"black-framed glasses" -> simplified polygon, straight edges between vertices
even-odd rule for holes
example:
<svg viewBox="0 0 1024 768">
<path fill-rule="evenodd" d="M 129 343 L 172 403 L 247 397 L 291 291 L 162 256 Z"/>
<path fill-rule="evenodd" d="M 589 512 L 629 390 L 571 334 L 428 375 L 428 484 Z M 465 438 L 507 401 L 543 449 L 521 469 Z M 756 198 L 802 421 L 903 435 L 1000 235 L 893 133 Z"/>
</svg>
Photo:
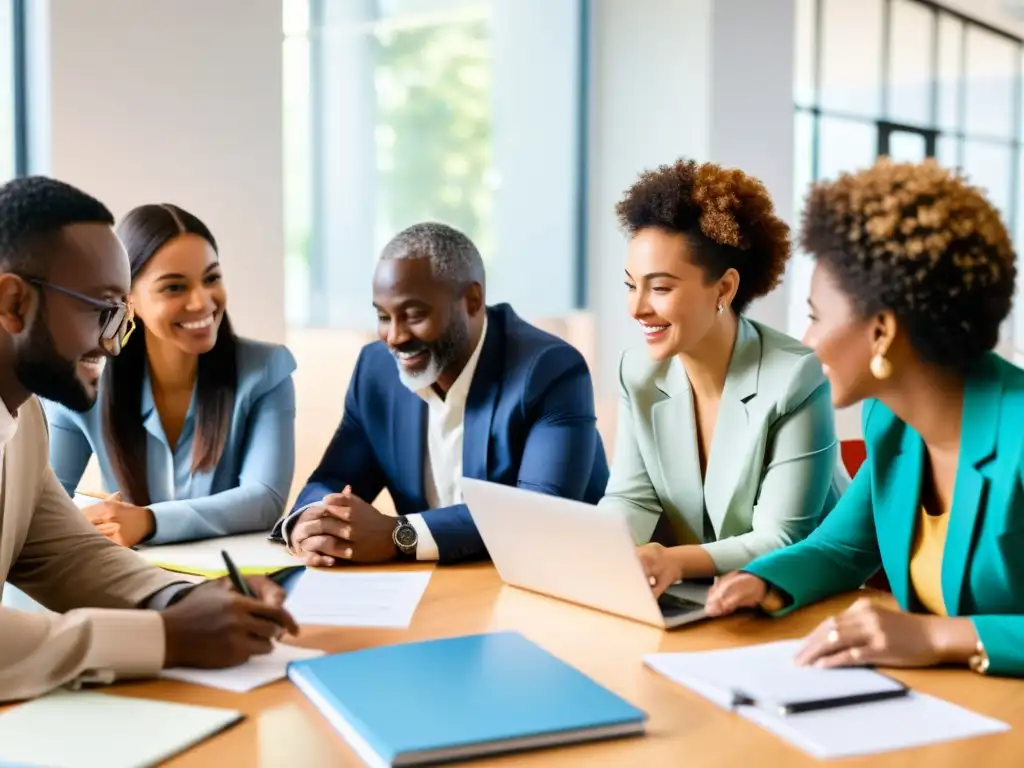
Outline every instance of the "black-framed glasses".
<svg viewBox="0 0 1024 768">
<path fill-rule="evenodd" d="M 110 353 L 116 355 L 127 342 L 135 328 L 134 310 L 130 302 L 123 301 L 117 302 L 96 299 L 47 281 L 35 278 L 23 278 L 30 284 L 43 288 L 51 289 L 80 301 L 99 310 L 100 338 L 101 345 Z"/>
</svg>

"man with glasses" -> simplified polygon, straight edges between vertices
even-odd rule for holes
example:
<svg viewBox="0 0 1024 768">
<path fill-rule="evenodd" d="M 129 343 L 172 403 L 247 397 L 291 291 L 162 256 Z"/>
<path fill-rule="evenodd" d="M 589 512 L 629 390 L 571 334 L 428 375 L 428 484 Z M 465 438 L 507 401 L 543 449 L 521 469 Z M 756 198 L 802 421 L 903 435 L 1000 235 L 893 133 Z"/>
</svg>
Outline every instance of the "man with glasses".
<svg viewBox="0 0 1024 768">
<path fill-rule="evenodd" d="M 15 180 L 0 187 L 0 522 L 0 594 L 6 581 L 57 613 L 30 613 L 0 606 L 0 701 L 29 698 L 70 682 L 109 682 L 117 678 L 155 674 L 161 667 L 186 666 L 217 668 L 242 663 L 252 655 L 270 652 L 273 639 L 298 628 L 281 606 L 284 591 L 266 578 L 249 579 L 255 598 L 237 594 L 224 579 L 193 587 L 142 560 L 134 552 L 111 543 L 89 523 L 57 481 L 48 464 L 47 431 L 42 410 L 33 394 L 84 411 L 94 405 L 106 358 L 118 354 L 134 328 L 133 313 L 125 298 L 131 285 L 128 259 L 112 230 L 113 216 L 101 203 L 69 185 L 42 176 Z"/>
</svg>

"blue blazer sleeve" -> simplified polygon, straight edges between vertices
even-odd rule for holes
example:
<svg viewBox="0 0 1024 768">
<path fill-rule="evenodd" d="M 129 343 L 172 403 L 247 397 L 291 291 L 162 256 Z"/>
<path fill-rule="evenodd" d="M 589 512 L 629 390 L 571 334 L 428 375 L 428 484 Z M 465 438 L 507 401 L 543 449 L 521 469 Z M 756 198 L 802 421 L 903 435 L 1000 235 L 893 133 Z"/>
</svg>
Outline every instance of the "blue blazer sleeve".
<svg viewBox="0 0 1024 768">
<path fill-rule="evenodd" d="M 80 421 L 63 406 L 49 401 L 41 401 L 49 426 L 49 456 L 51 466 L 60 483 L 68 494 L 73 496 L 84 473 L 93 452 L 91 445 Z"/>
<path fill-rule="evenodd" d="M 516 483 L 520 488 L 571 499 L 582 499 L 590 481 L 598 443 L 592 381 L 584 360 L 574 349 L 555 346 L 537 358 L 528 377 L 522 402 L 523 414 L 530 426 L 525 440 Z M 425 511 L 422 516 L 437 544 L 440 562 L 446 563 L 487 556 L 486 549 L 465 504 Z"/>
<path fill-rule="evenodd" d="M 371 503 L 383 490 L 386 480 L 384 472 L 377 461 L 365 428 L 360 396 L 362 377 L 366 375 L 364 357 L 362 353 L 358 360 L 346 395 L 342 420 L 318 465 L 307 481 L 289 515 L 278 522 L 273 531 L 274 538 L 284 539 L 293 521 L 306 506 L 319 502 L 328 494 L 339 492 L 347 485 L 351 486 L 354 494 Z"/>
<path fill-rule="evenodd" d="M 283 512 L 294 472 L 294 451 L 295 393 L 291 372 L 294 368 L 294 359 L 283 349 L 281 354 L 268 365 L 267 379 L 278 382 L 255 400 L 249 413 L 244 435 L 244 453 L 237 486 L 206 497 L 162 502 L 149 505 L 156 520 L 156 532 L 147 543 L 157 544 L 214 537 L 270 529 Z M 282 379 L 282 367 L 287 370 Z"/>
</svg>

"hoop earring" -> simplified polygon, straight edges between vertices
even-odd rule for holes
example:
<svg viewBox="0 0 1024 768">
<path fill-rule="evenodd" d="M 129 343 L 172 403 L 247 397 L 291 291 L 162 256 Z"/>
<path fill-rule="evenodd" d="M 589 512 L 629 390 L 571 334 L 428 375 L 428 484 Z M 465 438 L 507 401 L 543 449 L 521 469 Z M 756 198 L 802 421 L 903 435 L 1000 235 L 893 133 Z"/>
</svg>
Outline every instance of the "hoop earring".
<svg viewBox="0 0 1024 768">
<path fill-rule="evenodd" d="M 892 363 L 881 353 L 876 353 L 871 359 L 869 367 L 872 374 L 877 380 L 886 380 L 892 375 Z"/>
</svg>

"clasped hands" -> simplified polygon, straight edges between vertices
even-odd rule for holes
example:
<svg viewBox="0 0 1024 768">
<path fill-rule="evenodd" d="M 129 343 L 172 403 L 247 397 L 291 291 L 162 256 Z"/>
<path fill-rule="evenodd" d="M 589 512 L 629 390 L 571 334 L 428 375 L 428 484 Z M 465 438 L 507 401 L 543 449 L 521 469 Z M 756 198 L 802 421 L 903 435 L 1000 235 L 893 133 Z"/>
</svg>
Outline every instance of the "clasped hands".
<svg viewBox="0 0 1024 768">
<path fill-rule="evenodd" d="M 122 501 L 120 492 L 118 492 L 97 503 L 84 508 L 83 513 L 99 532 L 115 543 L 127 547 L 133 547 L 151 536 L 155 529 L 155 520 L 151 510 Z"/>
<path fill-rule="evenodd" d="M 397 552 L 393 537 L 396 522 L 395 518 L 382 513 L 353 493 L 350 486 L 346 486 L 341 493 L 328 494 L 319 504 L 314 504 L 301 513 L 292 530 L 290 538 L 292 550 L 303 559 L 308 567 L 332 567 L 340 560 L 365 563 L 378 563 L 394 559 Z"/>
<path fill-rule="evenodd" d="M 949 660 L 944 648 L 942 617 L 909 613 L 880 606 L 867 598 L 860 598 L 841 614 L 826 619 L 806 637 L 795 658 L 797 665 L 825 668 L 865 665 L 901 667 L 925 667 Z M 760 607 L 768 595 L 768 586 L 764 580 L 746 572 L 734 572 L 717 579 L 708 596 L 705 609 L 710 617 L 726 616 L 742 608 Z M 671 550 L 656 544 L 646 544 L 636 550 L 656 597 L 684 577 L 683 569 Z"/>
</svg>

